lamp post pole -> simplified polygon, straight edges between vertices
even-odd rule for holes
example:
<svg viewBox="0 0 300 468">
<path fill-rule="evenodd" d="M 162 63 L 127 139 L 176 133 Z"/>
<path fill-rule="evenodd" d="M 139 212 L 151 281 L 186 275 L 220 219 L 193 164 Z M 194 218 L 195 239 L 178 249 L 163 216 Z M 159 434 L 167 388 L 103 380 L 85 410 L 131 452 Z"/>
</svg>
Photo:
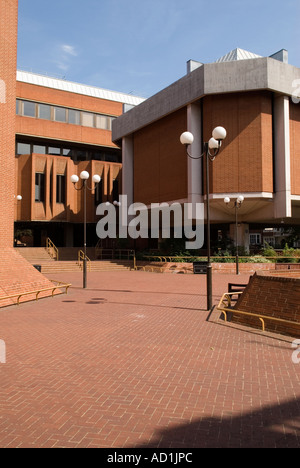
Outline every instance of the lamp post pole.
<svg viewBox="0 0 300 468">
<path fill-rule="evenodd" d="M 211 310 L 212 306 L 212 275 L 211 254 L 210 237 L 211 233 L 210 224 L 210 200 L 209 196 L 210 192 L 210 183 L 209 179 L 210 171 L 209 163 L 210 165 L 209 151 L 208 144 L 205 144 L 206 162 L 206 191 L 207 201 L 206 206 L 207 228 L 207 310 Z"/>
<path fill-rule="evenodd" d="M 194 159 L 199 159 L 205 156 L 206 160 L 206 204 L 207 232 L 207 267 L 206 271 L 207 295 L 207 310 L 211 310 L 212 306 L 212 276 L 211 253 L 210 234 L 211 236 L 210 225 L 210 186 L 209 182 L 210 168 L 210 162 L 213 162 L 221 148 L 222 141 L 226 138 L 227 132 L 223 127 L 216 127 L 212 133 L 212 137 L 208 142 L 204 143 L 204 152 L 199 156 L 194 156 L 189 153 L 188 148 L 194 141 L 194 137 L 192 133 L 188 132 L 183 133 L 180 138 L 181 143 L 186 146 L 186 152 L 189 158 Z"/>
<path fill-rule="evenodd" d="M 236 247 L 236 275 L 239 275 L 239 255 L 238 238 L 238 211 L 237 200 L 235 203 L 235 229 Z"/>
<path fill-rule="evenodd" d="M 87 182 L 90 176 L 87 171 L 82 171 L 80 174 L 80 178 L 82 181 L 82 185 L 77 188 L 75 184 L 79 182 L 79 178 L 76 174 L 71 176 L 71 182 L 73 183 L 75 190 L 79 191 L 83 189 L 83 198 L 84 228 L 84 235 L 83 250 L 84 254 L 83 263 L 83 288 L 86 289 L 87 287 L 87 240 L 87 189 L 91 191 L 95 189 L 97 184 L 101 181 L 101 177 L 98 175 L 94 175 L 92 179 L 94 183 L 95 187 L 88 187 Z"/>
<path fill-rule="evenodd" d="M 83 288 L 85 289 L 87 286 L 87 260 L 86 256 L 87 250 L 86 252 L 87 246 L 87 239 L 86 241 L 87 234 L 86 232 L 87 216 L 86 212 L 87 208 L 86 204 L 87 194 L 87 179 L 83 180 L 84 203 L 84 249 L 83 268 Z"/>
<path fill-rule="evenodd" d="M 238 228 L 238 211 L 241 207 L 241 206 L 244 201 L 244 196 L 240 195 L 239 195 L 237 199 L 234 203 L 235 213 L 235 231 L 236 251 L 236 274 L 239 275 L 239 257 Z M 231 201 L 229 197 L 225 197 L 224 202 L 227 206 L 229 205 L 230 201 Z"/>
</svg>

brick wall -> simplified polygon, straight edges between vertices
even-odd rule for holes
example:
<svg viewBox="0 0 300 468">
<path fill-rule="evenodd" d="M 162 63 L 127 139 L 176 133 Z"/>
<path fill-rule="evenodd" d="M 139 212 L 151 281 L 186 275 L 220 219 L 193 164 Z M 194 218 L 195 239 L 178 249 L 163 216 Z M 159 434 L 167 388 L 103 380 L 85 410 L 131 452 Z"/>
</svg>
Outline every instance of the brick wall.
<svg viewBox="0 0 300 468">
<path fill-rule="evenodd" d="M 44 120 L 40 119 L 17 116 L 16 121 L 16 133 L 18 134 L 42 137 L 47 138 L 54 138 L 60 140 L 76 142 L 99 145 L 110 147 L 117 147 L 112 143 L 111 136 L 111 131 L 107 130 L 93 128 Z M 123 107 L 121 103 L 101 99 L 60 90 L 51 89 L 41 86 L 18 82 L 16 92 L 18 98 L 54 105 L 113 116 L 118 116 L 122 114 Z"/>
<path fill-rule="evenodd" d="M 15 196 L 15 189 L 15 136 L 16 114 L 16 68 L 17 44 L 18 0 L 0 0 L 0 256 L 1 260 L 0 279 L 0 297 L 22 292 L 51 287 L 51 283 L 16 252 L 13 247 Z M 0 301 L 0 308 L 14 302 L 12 299 L 5 301 Z M 26 297 L 25 301 L 33 298 Z"/>
<path fill-rule="evenodd" d="M 1 90 L 2 88 L 0 103 L 0 218 L 0 247 L 13 246 L 14 199 L 15 191 L 14 181 L 15 169 L 15 118 L 16 68 L 17 44 L 17 24 L 18 4 L 18 0 L 0 0 L 0 70 Z"/>
<path fill-rule="evenodd" d="M 16 249 L 11 248 L 1 249 L 0 292 L 0 298 L 19 293 L 29 292 L 40 289 L 44 289 L 54 286 L 51 282 L 40 273 L 18 253 Z M 17 303 L 15 298 L 12 299 L 0 300 L 0 308 Z M 23 302 L 35 299 L 35 295 L 28 295 L 21 298 L 20 302 Z M 41 293 L 40 298 L 50 296 L 52 291 Z"/>
<path fill-rule="evenodd" d="M 291 191 L 292 195 L 300 195 L 300 104 L 294 104 L 290 101 L 290 137 L 291 159 Z"/>
<path fill-rule="evenodd" d="M 275 273 L 265 272 L 256 273 L 251 279 L 246 289 L 237 302 L 235 308 L 242 311 L 280 318 L 300 323 L 300 273 L 296 271 L 292 274 L 299 277 L 295 277 L 286 275 L 279 276 Z M 300 336 L 300 327 L 265 320 L 266 330 L 298 337 Z M 236 314 L 233 317 L 234 321 L 240 323 L 261 329 L 261 324 L 258 318 L 253 318 Z"/>
<path fill-rule="evenodd" d="M 186 131 L 187 125 L 186 108 L 160 120 L 139 131 L 134 134 L 134 192 L 135 202 L 139 202 L 147 204 L 183 199 L 187 197 L 187 159 L 185 148 L 181 144 L 179 138 L 182 132 Z"/>
<path fill-rule="evenodd" d="M 120 192 L 121 190 L 121 164 L 99 161 L 87 161 L 75 162 L 68 157 L 32 154 L 34 155 L 19 155 L 16 159 L 16 164 L 18 176 L 16 192 L 22 194 L 23 200 L 15 208 L 16 216 L 16 220 L 21 221 L 49 221 L 56 220 L 74 222 L 83 222 L 83 191 L 76 191 L 71 181 L 71 175 L 75 174 L 79 176 L 81 171 L 85 170 L 89 172 L 91 176 L 96 174 L 100 175 L 102 182 L 102 202 L 108 201 L 113 202 L 113 180 L 118 178 Z M 44 202 L 35 202 L 35 172 L 43 172 L 46 176 L 46 196 Z M 66 199 L 65 203 L 57 203 L 56 198 L 57 174 L 65 175 L 66 179 Z M 94 199 L 94 191 L 87 190 L 87 222 L 96 222 L 96 207 Z M 93 186 L 92 176 L 88 182 L 89 187 Z M 53 194 L 50 198 L 50 190 Z"/>
<path fill-rule="evenodd" d="M 204 138 L 206 142 L 210 139 L 213 128 L 219 125 L 224 126 L 228 132 L 222 151 L 211 166 L 211 192 L 218 193 L 251 192 L 273 192 L 272 131 L 272 97 L 270 92 L 248 92 L 241 93 L 211 96 L 205 97 L 203 106 L 204 112 Z"/>
</svg>

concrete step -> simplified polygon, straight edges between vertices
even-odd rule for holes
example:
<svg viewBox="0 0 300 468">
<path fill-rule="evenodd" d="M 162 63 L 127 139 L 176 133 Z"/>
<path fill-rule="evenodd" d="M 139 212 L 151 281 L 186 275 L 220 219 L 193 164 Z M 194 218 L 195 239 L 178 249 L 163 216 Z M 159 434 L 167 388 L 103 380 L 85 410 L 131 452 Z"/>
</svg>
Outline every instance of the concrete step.
<svg viewBox="0 0 300 468">
<path fill-rule="evenodd" d="M 28 261 L 33 264 L 37 263 L 40 261 L 52 261 L 54 262 L 53 258 L 49 255 L 46 249 L 47 248 L 40 247 L 42 248 L 28 247 L 17 247 L 16 250 L 20 255 Z"/>
<path fill-rule="evenodd" d="M 82 271 L 82 264 L 79 265 L 78 262 L 72 261 L 56 261 L 54 262 L 41 262 L 40 264 L 42 273 L 68 272 L 78 272 Z M 94 261 L 92 262 L 88 262 L 87 266 L 87 270 L 96 272 L 105 271 L 128 270 L 132 267 L 132 262 L 124 262 L 102 261 Z"/>
</svg>

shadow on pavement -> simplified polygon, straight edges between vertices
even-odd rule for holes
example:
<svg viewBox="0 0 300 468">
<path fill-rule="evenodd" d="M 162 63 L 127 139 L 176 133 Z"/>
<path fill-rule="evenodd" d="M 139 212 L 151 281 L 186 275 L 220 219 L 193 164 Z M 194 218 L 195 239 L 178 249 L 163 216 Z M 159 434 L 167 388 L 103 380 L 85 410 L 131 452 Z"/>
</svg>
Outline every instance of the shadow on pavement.
<svg viewBox="0 0 300 468">
<path fill-rule="evenodd" d="M 256 411 L 240 416 L 234 414 L 222 417 L 209 417 L 197 420 L 189 424 L 171 427 L 168 429 L 157 433 L 156 438 L 148 444 L 141 445 L 137 448 L 257 448 L 300 448 L 300 399 L 295 399 L 281 404 L 268 406 Z"/>
</svg>

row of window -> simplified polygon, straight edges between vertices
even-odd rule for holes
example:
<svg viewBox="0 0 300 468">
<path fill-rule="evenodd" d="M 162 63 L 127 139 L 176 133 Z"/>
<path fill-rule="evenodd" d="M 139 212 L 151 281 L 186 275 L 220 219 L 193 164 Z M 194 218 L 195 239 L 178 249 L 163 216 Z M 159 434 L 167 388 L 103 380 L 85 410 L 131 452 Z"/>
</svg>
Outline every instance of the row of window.
<svg viewBox="0 0 300 468">
<path fill-rule="evenodd" d="M 69 157 L 74 161 L 84 161 L 97 160 L 101 161 L 121 163 L 121 151 L 101 151 L 97 149 L 91 149 L 89 150 L 70 147 L 67 143 L 64 145 L 53 142 L 53 146 L 43 145 L 39 143 L 17 142 L 16 147 L 16 155 L 37 154 L 45 154 L 52 155 L 65 156 Z"/>
<path fill-rule="evenodd" d="M 83 111 L 62 107 L 28 101 L 17 99 L 16 104 L 16 111 L 17 115 L 58 122 L 89 127 L 111 131 L 113 121 L 115 117 Z"/>
<path fill-rule="evenodd" d="M 45 202 L 45 173 L 39 173 L 39 172 L 35 174 L 35 202 Z M 56 177 L 56 203 L 66 204 L 66 175 L 57 174 Z M 96 185 L 95 192 L 94 200 L 96 205 L 102 203 L 103 199 L 103 185 L 102 180 Z M 119 183 L 118 179 L 113 179 L 113 191 L 112 195 L 114 200 L 118 200 L 119 196 Z M 52 201 L 52 185 L 50 182 L 50 204 Z"/>
</svg>

